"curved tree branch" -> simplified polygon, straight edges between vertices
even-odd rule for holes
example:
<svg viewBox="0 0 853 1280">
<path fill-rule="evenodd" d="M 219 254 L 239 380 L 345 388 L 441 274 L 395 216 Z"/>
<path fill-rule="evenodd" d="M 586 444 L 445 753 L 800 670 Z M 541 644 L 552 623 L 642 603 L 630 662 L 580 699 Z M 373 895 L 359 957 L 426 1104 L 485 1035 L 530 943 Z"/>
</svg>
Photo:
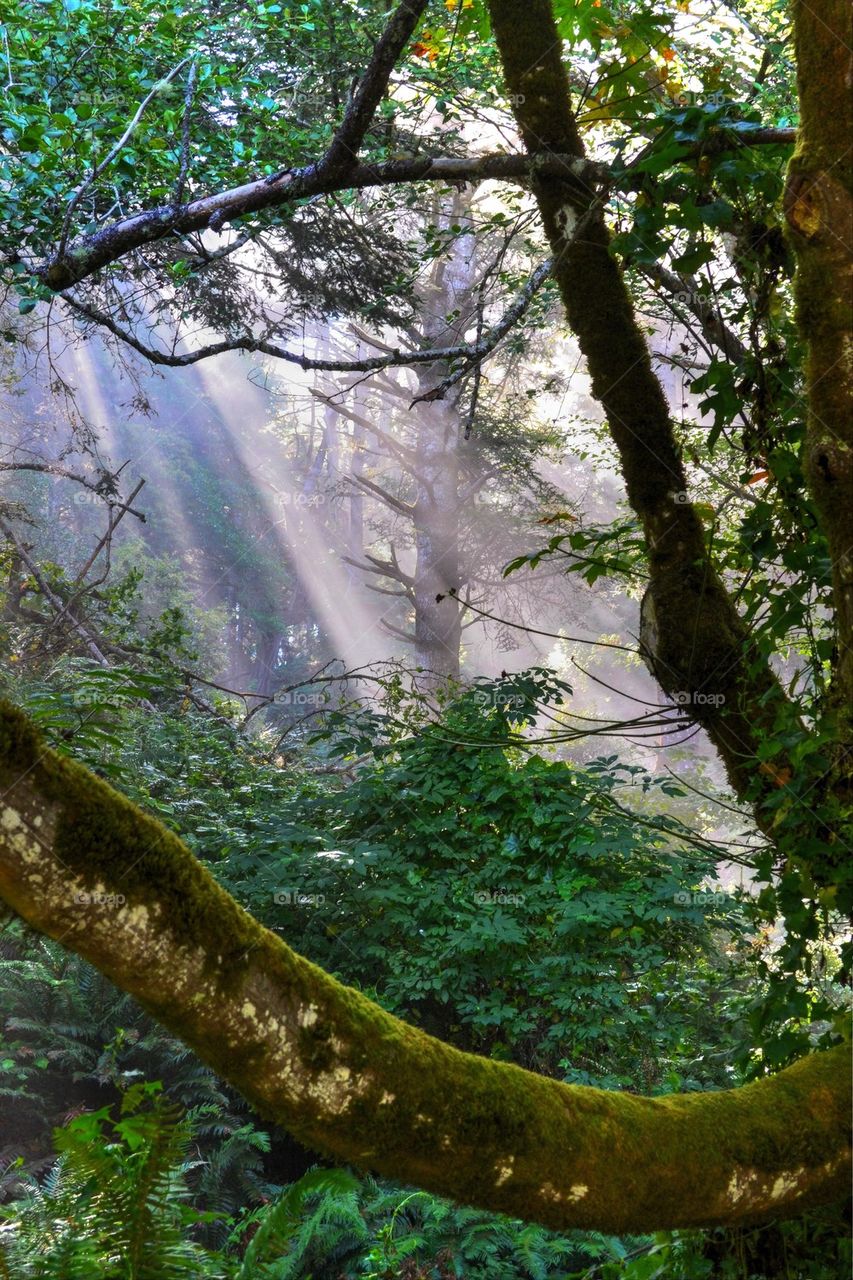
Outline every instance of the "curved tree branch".
<svg viewBox="0 0 853 1280">
<path fill-rule="evenodd" d="M 65 252 L 32 269 L 45 285 L 58 292 L 77 284 L 107 265 L 173 235 L 203 231 L 212 225 L 219 230 L 231 221 L 265 210 L 279 208 L 309 197 L 344 190 L 357 190 L 416 182 L 461 183 L 495 180 L 526 181 L 530 176 L 530 159 L 524 154 L 490 153 L 478 156 L 454 157 L 425 156 L 378 163 L 357 163 L 343 175 L 327 171 L 321 161 L 299 169 L 287 170 L 214 194 L 198 198 L 178 208 L 171 204 L 145 210 L 121 219 L 69 244 Z M 571 156 L 550 157 L 546 166 L 562 173 L 578 173 L 586 181 L 601 181 L 611 175 L 607 167 Z"/>
<path fill-rule="evenodd" d="M 175 836 L 81 767 L 45 749 L 20 712 L 0 703 L 0 896 L 28 921 L 83 956 L 137 999 L 268 1117 L 288 1128 L 301 1141 L 334 1157 L 466 1202 L 560 1228 L 585 1227 L 614 1232 L 745 1222 L 771 1214 L 782 1217 L 844 1196 L 850 1148 L 850 1084 L 843 1047 L 804 1059 L 775 1077 L 736 1090 L 649 1099 L 556 1082 L 504 1063 L 462 1053 L 399 1021 L 305 960 L 241 910 Z"/>
<path fill-rule="evenodd" d="M 202 231 L 213 225 L 218 231 L 230 222 L 264 210 L 286 207 L 295 201 L 322 194 L 425 182 L 451 184 L 477 183 L 488 180 L 527 182 L 532 174 L 529 155 L 498 152 L 470 156 L 424 156 L 373 163 L 359 162 L 343 175 L 330 174 L 320 161 L 298 169 L 287 169 L 227 190 L 200 197 L 180 207 L 168 204 L 130 214 L 70 243 L 64 253 L 32 267 L 33 273 L 50 289 L 60 292 L 140 249 L 173 236 Z M 577 155 L 555 152 L 536 158 L 540 175 L 577 179 L 589 185 L 608 186 L 621 172 Z M 793 130 L 757 130 L 755 134 L 745 131 L 703 141 L 703 148 L 732 149 L 750 145 L 788 145 L 795 139 Z"/>
<path fill-rule="evenodd" d="M 498 321 L 473 342 L 465 342 L 450 346 L 411 350 L 386 346 L 385 354 L 353 360 L 338 360 L 308 357 L 301 353 L 292 351 L 267 338 L 257 338 L 249 333 L 242 337 L 225 339 L 183 352 L 155 347 L 139 338 L 133 331 L 120 324 L 111 314 L 66 292 L 62 296 L 63 302 L 78 315 L 102 327 L 155 365 L 170 367 L 185 367 L 230 351 L 264 354 L 307 370 L 349 373 L 378 371 L 393 367 L 406 367 L 461 360 L 465 362 L 461 368 L 445 379 L 435 388 L 411 401 L 442 399 L 448 389 L 486 359 L 522 317 L 552 271 L 552 262 L 548 260 L 535 269 Z"/>
</svg>

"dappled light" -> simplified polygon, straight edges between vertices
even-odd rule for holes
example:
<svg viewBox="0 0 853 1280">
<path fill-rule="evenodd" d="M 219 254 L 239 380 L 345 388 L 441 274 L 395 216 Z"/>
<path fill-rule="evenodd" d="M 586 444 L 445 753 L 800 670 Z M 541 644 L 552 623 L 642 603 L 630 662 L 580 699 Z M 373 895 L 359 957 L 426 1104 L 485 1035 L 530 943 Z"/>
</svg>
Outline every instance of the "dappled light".
<svg viewBox="0 0 853 1280">
<path fill-rule="evenodd" d="M 0 401 L 0 1280 L 837 1280 L 850 1271 L 853 643 L 850 7 L 755 0 L 412 0 L 223 6 L 216 0 L 8 0 L 0 12 Z"/>
</svg>

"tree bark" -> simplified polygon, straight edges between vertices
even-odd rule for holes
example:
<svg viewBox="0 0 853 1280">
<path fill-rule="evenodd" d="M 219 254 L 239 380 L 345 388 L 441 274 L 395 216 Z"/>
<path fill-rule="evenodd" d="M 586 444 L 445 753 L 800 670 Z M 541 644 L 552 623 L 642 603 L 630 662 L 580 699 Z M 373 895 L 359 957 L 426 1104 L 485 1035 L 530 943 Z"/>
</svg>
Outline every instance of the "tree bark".
<svg viewBox="0 0 853 1280">
<path fill-rule="evenodd" d="M 203 231 L 210 226 L 220 229 L 226 224 L 267 209 L 278 208 L 315 195 L 426 182 L 440 185 L 478 182 L 490 180 L 525 182 L 530 178 L 529 159 L 523 155 L 497 152 L 466 156 L 421 156 L 376 163 L 362 162 L 340 175 L 332 174 L 319 161 L 298 170 L 288 170 L 194 199 L 184 205 L 162 205 L 130 214 L 70 243 L 65 250 L 35 267 L 34 274 L 48 288 L 58 293 L 87 279 L 106 266 L 128 257 L 139 249 L 177 235 Z M 703 139 L 703 152 L 759 145 L 786 145 L 794 142 L 794 130 L 757 128 L 734 135 L 726 131 L 715 139 Z M 589 182 L 606 182 L 617 174 L 606 166 L 568 156 L 543 158 L 541 172 L 574 173 Z"/>
<path fill-rule="evenodd" d="M 287 1128 L 303 1143 L 334 1157 L 469 1203 L 562 1229 L 581 1227 L 616 1233 L 741 1222 L 790 1215 L 842 1197 L 848 1180 L 851 1094 L 846 1047 L 808 1057 L 778 1075 L 737 1090 L 648 1099 L 560 1083 L 507 1064 L 462 1053 L 406 1025 L 303 959 L 244 912 L 174 835 L 81 767 L 46 750 L 21 713 L 0 702 L 0 896 L 29 923 L 84 957 L 136 998 L 269 1118 Z"/>
<path fill-rule="evenodd" d="M 222 228 L 231 222 L 268 209 L 279 208 L 316 195 L 420 182 L 440 184 L 475 183 L 491 179 L 525 182 L 529 176 L 528 157 L 499 152 L 463 157 L 420 157 L 373 164 L 360 162 L 344 172 L 329 172 L 320 161 L 295 171 L 289 170 L 192 200 L 181 207 L 170 204 L 136 212 L 70 243 L 64 251 L 34 268 L 34 274 L 50 289 L 58 293 L 85 280 L 112 263 L 125 259 L 140 249 L 178 235 Z M 584 164 L 580 168 L 590 181 L 595 176 L 606 176 L 606 167 Z M 550 162 L 557 168 L 574 170 L 577 161 L 566 156 Z"/>
<path fill-rule="evenodd" d="M 461 612 L 457 594 L 463 585 L 460 539 L 460 477 L 458 452 L 461 439 L 458 386 L 438 400 L 425 398 L 450 371 L 445 363 L 415 369 L 420 389 L 409 412 L 414 417 L 414 444 L 417 493 L 413 513 L 416 559 L 413 588 L 414 598 L 415 649 L 419 663 L 437 676 L 458 679 L 460 670 Z M 458 235 L 447 258 L 436 261 L 423 292 L 421 329 L 427 347 L 451 346 L 460 336 L 454 323 L 448 324 L 447 316 L 467 314 L 475 277 L 475 263 L 470 234 Z M 470 202 L 458 194 L 437 216 L 448 225 L 470 223 Z"/>
<path fill-rule="evenodd" d="M 609 234 L 594 189 L 581 179 L 554 177 L 549 166 L 536 177 L 534 188 L 544 227 L 554 254 L 554 270 L 568 318 L 587 363 L 594 393 L 606 412 L 609 429 L 619 453 L 629 500 L 643 525 L 650 575 L 641 615 L 641 641 L 645 658 L 660 685 L 709 734 L 737 794 L 754 800 L 756 822 L 773 840 L 778 816 L 778 781 L 789 767 L 785 755 L 775 756 L 773 769 L 761 770 L 762 748 L 783 722 L 796 729 L 797 715 L 766 660 L 758 652 L 713 563 L 703 526 L 687 492 L 687 481 L 666 398 L 652 368 L 650 356 L 619 267 L 609 249 Z M 556 153 L 584 158 L 583 144 L 570 106 L 568 81 L 550 0 L 487 0 L 508 91 L 525 146 L 536 164 Z"/>
<path fill-rule="evenodd" d="M 828 0 L 817 9 L 799 0 L 793 6 L 801 119 L 797 148 L 788 168 L 784 209 L 797 264 L 795 286 L 799 325 L 807 346 L 806 383 L 808 405 L 805 459 L 806 476 L 830 550 L 838 650 L 831 704 L 837 742 L 836 768 L 848 802 L 853 798 L 853 149 L 853 27 L 848 0 Z"/>
</svg>

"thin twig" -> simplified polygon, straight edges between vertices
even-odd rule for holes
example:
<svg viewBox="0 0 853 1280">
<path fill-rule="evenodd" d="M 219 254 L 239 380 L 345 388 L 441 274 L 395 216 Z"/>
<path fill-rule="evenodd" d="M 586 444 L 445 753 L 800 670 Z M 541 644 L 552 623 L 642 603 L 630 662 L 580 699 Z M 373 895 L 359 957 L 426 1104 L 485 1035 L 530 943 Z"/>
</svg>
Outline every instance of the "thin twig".
<svg viewBox="0 0 853 1280">
<path fill-rule="evenodd" d="M 185 57 L 166 77 L 156 83 L 142 101 L 121 137 L 102 160 L 94 165 L 89 175 L 78 185 L 68 204 L 54 261 L 60 261 L 65 253 L 72 219 L 82 197 L 123 148 L 135 130 L 148 104 L 178 73 L 191 59 Z"/>
<path fill-rule="evenodd" d="M 174 206 L 180 206 L 183 199 L 183 194 L 188 175 L 190 162 L 191 130 L 191 119 L 197 69 L 197 64 L 194 57 L 190 65 L 185 93 L 184 110 L 182 122 L 182 135 L 179 171 L 173 198 Z"/>
</svg>

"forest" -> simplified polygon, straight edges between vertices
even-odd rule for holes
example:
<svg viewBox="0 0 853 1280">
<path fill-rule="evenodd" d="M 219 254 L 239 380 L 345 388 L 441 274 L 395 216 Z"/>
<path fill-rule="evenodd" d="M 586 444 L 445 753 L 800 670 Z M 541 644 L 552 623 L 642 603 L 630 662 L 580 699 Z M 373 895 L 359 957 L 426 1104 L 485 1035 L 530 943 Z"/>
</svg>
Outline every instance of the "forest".
<svg viewBox="0 0 853 1280">
<path fill-rule="evenodd" d="M 853 21 L 842 0 L 0 0 L 0 1280 L 843 1280 L 850 1275 L 853 820 Z"/>
</svg>

